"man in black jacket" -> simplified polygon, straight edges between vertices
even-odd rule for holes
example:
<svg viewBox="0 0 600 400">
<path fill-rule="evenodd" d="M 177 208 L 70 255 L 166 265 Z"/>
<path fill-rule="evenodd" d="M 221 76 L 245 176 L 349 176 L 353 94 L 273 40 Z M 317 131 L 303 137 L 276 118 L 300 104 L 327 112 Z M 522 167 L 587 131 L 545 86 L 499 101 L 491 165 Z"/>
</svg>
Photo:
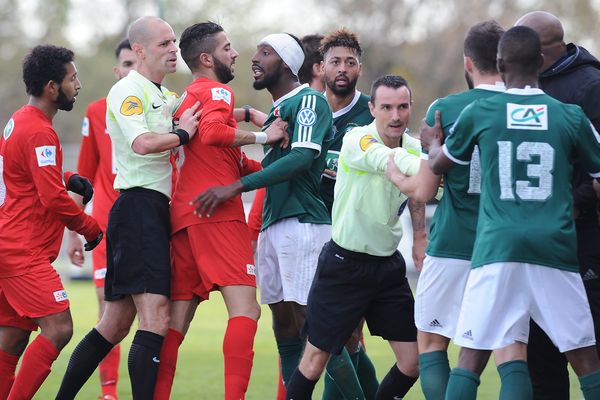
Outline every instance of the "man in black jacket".
<svg viewBox="0 0 600 400">
<path fill-rule="evenodd" d="M 527 14 L 520 18 L 515 25 L 523 25 L 533 29 L 540 35 L 544 60 L 539 79 L 541 88 L 548 94 L 562 102 L 580 105 L 598 132 L 600 130 L 600 62 L 585 49 L 572 43 L 566 44 L 563 39 L 564 33 L 561 22 L 552 14 L 541 11 L 536 11 Z M 575 209 L 574 213 L 578 242 L 578 255 L 581 275 L 584 282 L 594 321 L 596 339 L 600 338 L 600 229 L 597 212 L 598 200 L 593 189 L 592 179 L 582 168 L 578 160 L 573 160 L 574 171 L 572 184 Z M 548 336 L 532 321 L 529 340 L 528 361 L 536 400 L 569 400 L 569 378 L 566 359 L 552 343 Z M 597 341 L 597 348 L 600 355 L 600 346 Z"/>
</svg>

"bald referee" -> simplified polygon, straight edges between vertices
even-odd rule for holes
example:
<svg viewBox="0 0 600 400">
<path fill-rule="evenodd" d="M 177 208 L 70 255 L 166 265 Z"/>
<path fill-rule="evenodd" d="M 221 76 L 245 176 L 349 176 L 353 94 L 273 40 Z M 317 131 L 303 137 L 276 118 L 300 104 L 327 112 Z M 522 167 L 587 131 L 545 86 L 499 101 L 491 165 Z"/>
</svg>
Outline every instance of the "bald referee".
<svg viewBox="0 0 600 400">
<path fill-rule="evenodd" d="M 195 134 L 198 123 L 197 104 L 182 114 L 178 130 L 173 133 L 172 112 L 177 97 L 161 84 L 166 74 L 175 72 L 177 50 L 174 32 L 168 23 L 156 17 L 142 17 L 132 23 L 128 32 L 128 38 L 137 59 L 137 67 L 112 87 L 107 97 L 107 128 L 114 146 L 117 175 L 113 186 L 121 192 L 110 212 L 107 233 L 107 271 L 105 281 L 106 309 L 98 325 L 89 332 L 74 350 L 57 397 L 62 400 L 73 399 L 107 353 L 127 335 L 136 315 L 139 321 L 128 358 L 129 371 L 134 399 L 152 399 L 158 370 L 160 349 L 168 327 L 170 283 L 170 234 L 169 203 L 172 187 L 172 173 L 169 150 L 186 143 Z"/>
</svg>

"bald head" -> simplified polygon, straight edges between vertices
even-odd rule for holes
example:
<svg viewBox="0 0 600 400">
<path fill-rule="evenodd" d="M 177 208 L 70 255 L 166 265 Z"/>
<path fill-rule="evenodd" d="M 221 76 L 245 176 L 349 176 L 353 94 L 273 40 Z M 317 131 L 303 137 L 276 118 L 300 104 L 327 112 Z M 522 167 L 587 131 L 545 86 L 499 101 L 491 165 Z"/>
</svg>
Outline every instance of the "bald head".
<svg viewBox="0 0 600 400">
<path fill-rule="evenodd" d="M 157 17 L 151 16 L 145 16 L 137 19 L 129 25 L 127 36 L 131 44 L 138 43 L 147 46 L 151 40 L 157 29 L 156 28 L 162 25 L 170 26 L 167 22 Z"/>
<path fill-rule="evenodd" d="M 550 13 L 543 11 L 536 11 L 523 15 L 515 24 L 515 26 L 525 26 L 531 28 L 539 35 L 542 46 L 546 46 L 563 42 L 564 32 L 561 22 L 557 17 Z"/>
<path fill-rule="evenodd" d="M 514 26 L 524 26 L 533 29 L 539 35 L 544 57 L 544 62 L 540 71 L 544 71 L 552 65 L 566 53 L 566 46 L 564 42 L 564 32 L 563 27 L 559 19 L 552 14 L 544 11 L 535 11 L 526 14 L 519 19 Z"/>
</svg>

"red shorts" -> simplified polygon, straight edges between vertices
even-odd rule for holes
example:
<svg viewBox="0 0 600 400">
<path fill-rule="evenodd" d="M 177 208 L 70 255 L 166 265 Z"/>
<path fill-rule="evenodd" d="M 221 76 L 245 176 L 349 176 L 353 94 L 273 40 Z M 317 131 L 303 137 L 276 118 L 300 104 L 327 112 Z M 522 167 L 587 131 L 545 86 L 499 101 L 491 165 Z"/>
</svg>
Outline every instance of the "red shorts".
<svg viewBox="0 0 600 400">
<path fill-rule="evenodd" d="M 240 221 L 227 221 L 223 222 L 197 224 L 178 231 L 171 237 L 171 300 L 191 300 L 195 294 L 203 300 L 208 299 L 210 292 L 224 286 L 240 285 L 256 287 L 255 270 L 247 225 Z"/>
<path fill-rule="evenodd" d="M 59 276 L 53 267 L 49 264 L 42 264 L 31 268 L 26 274 L 14 277 L 0 278 L 0 326 L 11 326 L 30 331 L 37 330 L 37 326 L 32 319 L 43 317 L 65 311 L 69 308 L 69 301 Z"/>
<path fill-rule="evenodd" d="M 92 252 L 93 280 L 96 288 L 104 288 L 104 281 L 106 273 L 107 259 L 106 243 L 104 239 Z"/>
</svg>

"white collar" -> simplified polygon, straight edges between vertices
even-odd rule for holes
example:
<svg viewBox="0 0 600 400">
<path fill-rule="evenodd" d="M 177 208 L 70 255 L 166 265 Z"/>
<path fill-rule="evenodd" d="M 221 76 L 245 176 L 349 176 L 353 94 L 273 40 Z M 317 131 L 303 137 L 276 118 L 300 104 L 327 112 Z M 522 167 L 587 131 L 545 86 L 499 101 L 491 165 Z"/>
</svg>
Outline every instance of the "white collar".
<svg viewBox="0 0 600 400">
<path fill-rule="evenodd" d="M 476 86 L 475 89 L 479 89 L 497 92 L 504 92 L 506 89 L 504 84 L 505 83 L 500 81 L 496 81 L 494 85 L 488 84 L 481 84 Z"/>
<path fill-rule="evenodd" d="M 277 107 L 279 105 L 285 100 L 292 97 L 302 90 L 309 87 L 309 85 L 308 84 L 304 84 L 297 87 L 291 91 L 281 97 L 275 101 L 273 101 L 273 107 Z"/>
<path fill-rule="evenodd" d="M 355 90 L 355 92 L 354 96 L 352 100 L 348 105 L 341 109 L 335 112 L 333 112 L 333 118 L 336 118 L 341 116 L 345 114 L 351 110 L 358 101 L 361 95 L 361 91 Z"/>
<path fill-rule="evenodd" d="M 524 87 L 526 88 L 511 88 L 505 91 L 509 94 L 524 95 L 535 95 L 544 94 L 544 93 L 541 89 L 537 88 L 532 88 L 528 85 Z"/>
</svg>

